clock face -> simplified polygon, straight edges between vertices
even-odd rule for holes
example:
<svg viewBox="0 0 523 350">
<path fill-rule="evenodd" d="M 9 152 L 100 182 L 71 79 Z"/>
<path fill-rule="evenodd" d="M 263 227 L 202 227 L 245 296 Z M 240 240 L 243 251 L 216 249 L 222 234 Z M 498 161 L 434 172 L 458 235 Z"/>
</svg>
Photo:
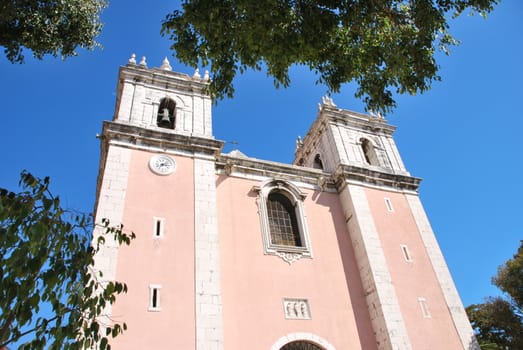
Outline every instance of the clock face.
<svg viewBox="0 0 523 350">
<path fill-rule="evenodd" d="M 170 157 L 165 155 L 155 155 L 150 159 L 149 164 L 150 169 L 157 174 L 162 175 L 167 175 L 172 173 L 175 169 L 176 164 L 174 160 Z"/>
</svg>

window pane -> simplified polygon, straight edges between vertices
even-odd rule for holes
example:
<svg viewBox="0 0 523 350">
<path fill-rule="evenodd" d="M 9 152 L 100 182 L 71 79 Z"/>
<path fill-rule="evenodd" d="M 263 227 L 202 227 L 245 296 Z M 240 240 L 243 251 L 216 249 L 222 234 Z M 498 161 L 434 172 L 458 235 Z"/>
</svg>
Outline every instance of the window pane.
<svg viewBox="0 0 523 350">
<path fill-rule="evenodd" d="M 271 193 L 268 197 L 267 206 L 269 226 L 271 234 L 271 240 L 273 244 L 292 246 L 302 246 L 296 218 L 295 209 L 291 202 L 285 195 L 278 193 Z"/>
</svg>

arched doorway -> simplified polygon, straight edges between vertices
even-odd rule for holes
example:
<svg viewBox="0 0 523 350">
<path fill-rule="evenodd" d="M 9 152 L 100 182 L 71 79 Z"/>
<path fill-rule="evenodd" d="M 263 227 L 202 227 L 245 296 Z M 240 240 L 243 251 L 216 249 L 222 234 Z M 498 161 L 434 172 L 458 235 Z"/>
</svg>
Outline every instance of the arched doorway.
<svg viewBox="0 0 523 350">
<path fill-rule="evenodd" d="M 270 350 L 336 350 L 336 348 L 326 340 L 317 335 L 311 333 L 305 332 L 298 332 L 294 333 L 290 333 L 282 337 L 275 342 L 270 348 Z"/>
<path fill-rule="evenodd" d="M 292 342 L 287 344 L 283 346 L 280 350 L 323 350 L 322 348 L 312 343 L 305 341 L 294 341 Z"/>
</svg>

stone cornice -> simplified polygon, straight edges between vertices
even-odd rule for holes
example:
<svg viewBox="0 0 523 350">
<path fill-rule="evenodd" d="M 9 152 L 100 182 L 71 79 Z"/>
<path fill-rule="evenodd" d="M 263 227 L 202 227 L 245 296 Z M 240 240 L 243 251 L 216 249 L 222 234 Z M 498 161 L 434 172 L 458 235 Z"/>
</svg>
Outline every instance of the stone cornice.
<svg viewBox="0 0 523 350">
<path fill-rule="evenodd" d="M 119 85 L 123 80 L 128 80 L 134 83 L 141 83 L 161 87 L 162 89 L 177 90 L 196 92 L 207 94 L 208 82 L 205 82 L 199 79 L 194 79 L 186 74 L 155 68 L 150 69 L 136 65 L 129 64 L 125 66 L 121 66 L 119 75 L 120 79 Z"/>
<path fill-rule="evenodd" d="M 170 132 L 149 129 L 123 123 L 105 121 L 103 124 L 102 136 L 102 151 L 105 144 L 110 141 L 117 141 L 126 144 L 130 147 L 143 147 L 160 148 L 167 152 L 172 151 L 185 151 L 189 153 L 211 156 L 215 156 L 219 155 L 223 146 L 224 142 L 213 139 L 194 136 L 183 135 Z"/>
<path fill-rule="evenodd" d="M 323 105 L 320 112 L 320 119 L 327 118 L 332 122 L 350 126 L 363 130 L 367 130 L 376 133 L 380 132 L 391 135 L 395 131 L 396 127 L 387 123 L 387 122 L 384 118 L 346 110 L 326 105 Z"/>
<path fill-rule="evenodd" d="M 327 173 L 317 169 L 255 159 L 253 158 L 241 158 L 228 156 L 222 154 L 217 158 L 216 165 L 217 171 L 222 172 L 229 176 L 257 176 L 281 179 L 296 182 L 296 181 L 316 186 L 323 190 L 340 192 L 347 182 L 356 182 L 382 188 L 388 188 L 392 190 L 409 191 L 416 192 L 422 179 L 406 175 L 370 169 L 364 167 L 344 165 L 339 165 L 337 169 L 333 174 Z"/>
<path fill-rule="evenodd" d="M 353 181 L 381 187 L 386 187 L 395 190 L 417 191 L 421 182 L 420 178 L 410 176 L 379 171 L 361 167 L 340 164 L 332 176 L 336 184 L 338 191 L 341 191 L 347 182 Z"/>
<path fill-rule="evenodd" d="M 233 157 L 223 154 L 217 158 L 216 165 L 216 169 L 228 175 L 249 176 L 257 176 L 287 180 L 293 182 L 297 182 L 306 183 L 318 187 L 323 190 L 335 191 L 336 189 L 330 175 L 318 169 L 304 167 L 282 163 L 268 161 L 251 158 L 245 158 Z"/>
</svg>

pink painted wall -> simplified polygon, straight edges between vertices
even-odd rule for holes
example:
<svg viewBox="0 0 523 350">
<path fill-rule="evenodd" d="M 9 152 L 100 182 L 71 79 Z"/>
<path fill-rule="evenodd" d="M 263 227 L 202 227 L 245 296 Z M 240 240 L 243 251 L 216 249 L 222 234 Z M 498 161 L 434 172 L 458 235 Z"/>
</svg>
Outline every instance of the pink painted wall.
<svg viewBox="0 0 523 350">
<path fill-rule="evenodd" d="M 421 238 L 412 213 L 404 194 L 367 188 L 365 190 L 393 282 L 413 350 L 431 349 L 463 349 L 455 329 L 440 287 Z M 425 298 L 431 315 L 430 319 L 423 317 L 418 300 L 419 296 Z M 400 245 L 407 245 L 413 260 L 412 262 L 406 262 Z M 385 202 L 385 196 L 390 199 L 394 208 L 393 212 L 388 211 Z"/>
<path fill-rule="evenodd" d="M 304 203 L 313 255 L 313 259 L 303 258 L 290 265 L 279 257 L 271 255 L 264 255 L 258 208 L 256 201 L 257 193 L 250 189 L 261 182 L 222 176 L 217 178 L 217 193 L 224 328 L 224 349 L 234 349 L 267 350 L 281 337 L 294 332 L 310 332 L 328 341 L 337 349 L 376 349 L 375 341 L 371 326 L 360 280 L 338 196 L 334 194 L 301 189 L 308 194 Z M 309 299 L 312 320 L 285 320 L 283 302 L 284 297 Z"/>
<path fill-rule="evenodd" d="M 125 229 L 134 231 L 137 237 L 129 247 L 120 248 L 118 257 L 117 280 L 126 282 L 129 290 L 127 294 L 119 297 L 113 308 L 113 320 L 127 322 L 128 331 L 113 340 L 113 349 L 195 349 L 194 287 L 194 205 L 193 162 L 191 158 L 172 156 L 176 162 L 176 171 L 168 176 L 157 176 L 149 170 L 148 163 L 152 153 L 134 150 L 132 154 L 130 165 L 125 207 L 122 221 L 126 224 Z M 162 284 L 160 295 L 161 312 L 148 311 L 149 304 L 150 284 Z M 165 217 L 164 237 L 160 238 L 153 238 L 154 227 L 153 217 Z"/>
</svg>

